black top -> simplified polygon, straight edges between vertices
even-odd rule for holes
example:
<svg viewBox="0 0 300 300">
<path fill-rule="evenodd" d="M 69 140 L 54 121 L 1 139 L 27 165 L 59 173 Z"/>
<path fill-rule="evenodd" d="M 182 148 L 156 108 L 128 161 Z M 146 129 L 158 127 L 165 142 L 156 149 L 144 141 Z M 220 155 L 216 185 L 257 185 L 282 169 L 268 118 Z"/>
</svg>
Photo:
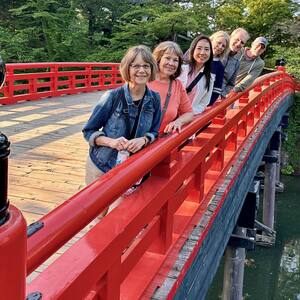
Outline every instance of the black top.
<svg viewBox="0 0 300 300">
<path fill-rule="evenodd" d="M 131 132 L 129 139 L 131 139 L 135 138 L 135 136 L 137 128 L 138 122 L 140 115 L 142 104 L 145 94 L 142 99 L 133 101 L 134 105 L 137 107 L 138 107 L 138 113 L 135 119 L 134 125 Z"/>
</svg>

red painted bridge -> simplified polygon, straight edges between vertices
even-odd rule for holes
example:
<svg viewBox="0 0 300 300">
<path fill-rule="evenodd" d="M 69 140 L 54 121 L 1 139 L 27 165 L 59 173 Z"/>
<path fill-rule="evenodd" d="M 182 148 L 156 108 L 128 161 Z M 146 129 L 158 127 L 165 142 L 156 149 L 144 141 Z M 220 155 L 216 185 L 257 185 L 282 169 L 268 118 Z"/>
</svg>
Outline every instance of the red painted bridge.
<svg viewBox="0 0 300 300">
<path fill-rule="evenodd" d="M 298 88 L 294 79 L 281 68 L 275 72 L 262 76 L 246 91 L 208 108 L 180 133 L 161 138 L 151 145 L 85 188 L 77 180 L 83 173 L 86 148 L 76 149 L 74 144 L 85 145 L 80 135 L 80 129 L 88 114 L 86 98 L 97 100 L 98 95 L 94 93 L 54 98 L 62 95 L 103 90 L 121 85 L 121 81 L 116 64 L 62 63 L 40 64 L 12 64 L 7 66 L 7 83 L 0 93 L 0 116 L 3 126 L 2 130 L 12 142 L 10 181 L 8 197 L 12 203 L 9 208 L 10 218 L 0 229 L 0 239 L 1 267 L 0 271 L 1 299 L 60 299 L 203 299 L 212 280 L 227 243 L 236 223 L 251 183 L 269 142 L 281 122 L 282 117 L 292 104 L 293 95 Z M 45 173 L 36 173 L 35 181 L 30 182 L 24 170 L 25 162 L 38 157 L 36 149 L 41 147 L 44 139 L 34 136 L 41 131 L 44 135 L 47 126 L 51 127 L 51 133 L 59 137 L 56 142 L 44 145 L 43 154 L 53 158 L 46 167 L 61 170 L 69 168 L 70 172 L 59 171 L 63 178 L 51 188 Z M 103 209 L 112 203 L 140 178 L 151 171 L 151 177 L 100 222 L 95 219 Z M 57 252 L 63 246 L 67 248 L 56 260 L 48 264 L 38 276 L 26 283 L 26 278 Z M 24 203 L 41 198 L 48 203 L 47 209 L 34 215 Z M 62 103 L 71 115 L 56 107 L 52 112 L 44 111 L 44 107 Z M 27 220 L 38 221 L 28 230 L 23 216 L 20 208 Z M 27 118 L 19 113 L 32 110 L 37 113 Z M 85 114 L 83 118 L 71 114 L 82 109 Z M 92 229 L 82 233 L 82 229 L 93 221 Z M 68 242 L 80 232 L 80 237 L 73 243 Z M 70 97 L 75 97 L 77 104 L 70 105 Z M 51 201 L 54 197 L 61 198 L 60 204 Z M 31 125 L 37 120 L 42 121 L 40 125 Z M 64 142 L 64 134 L 69 135 L 69 139 Z M 21 135 L 23 126 L 25 134 L 26 138 Z M 40 163 L 46 165 L 41 155 Z M 30 165 L 25 165 L 29 173 Z M 189 139 L 195 133 L 195 139 Z M 42 194 L 39 198 L 39 186 Z"/>
</svg>

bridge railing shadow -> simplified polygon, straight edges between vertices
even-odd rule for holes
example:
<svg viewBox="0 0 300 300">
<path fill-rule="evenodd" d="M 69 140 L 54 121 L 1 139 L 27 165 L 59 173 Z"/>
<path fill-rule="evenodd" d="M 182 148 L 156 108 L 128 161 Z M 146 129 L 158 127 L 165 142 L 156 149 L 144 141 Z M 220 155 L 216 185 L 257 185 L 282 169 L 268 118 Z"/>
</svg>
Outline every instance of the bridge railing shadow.
<svg viewBox="0 0 300 300">
<path fill-rule="evenodd" d="M 261 77 L 247 91 L 235 95 L 208 109 L 199 116 L 180 133 L 160 139 L 109 172 L 88 186 L 41 219 L 45 226 L 28 239 L 27 272 L 29 274 L 118 198 L 140 178 L 151 171 L 151 177 L 144 183 L 83 237 L 27 286 L 28 292 L 39 291 L 50 299 L 84 299 L 95 299 L 99 296 L 105 299 L 118 299 L 124 294 L 129 300 L 138 298 L 159 285 L 175 259 L 188 234 L 199 220 L 204 220 L 204 232 L 199 244 L 203 240 L 211 225 L 212 219 L 205 221 L 205 212 L 218 186 L 219 180 L 224 179 L 235 157 L 243 147 L 244 142 L 270 107 L 284 95 L 294 92 L 296 82 L 285 72 L 275 72 Z M 189 139 L 195 134 L 195 139 Z"/>
</svg>

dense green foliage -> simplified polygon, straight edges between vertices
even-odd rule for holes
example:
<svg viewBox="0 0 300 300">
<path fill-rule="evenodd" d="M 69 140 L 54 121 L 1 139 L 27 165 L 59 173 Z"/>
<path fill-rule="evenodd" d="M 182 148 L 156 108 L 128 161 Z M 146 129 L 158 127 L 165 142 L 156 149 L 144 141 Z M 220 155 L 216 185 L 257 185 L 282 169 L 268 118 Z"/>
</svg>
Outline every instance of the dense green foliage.
<svg viewBox="0 0 300 300">
<path fill-rule="evenodd" d="M 191 37 L 200 32 L 208 34 L 220 29 L 231 31 L 237 27 L 244 26 L 250 33 L 253 38 L 259 35 L 264 35 L 268 37 L 271 45 L 282 47 L 282 51 L 271 47 L 268 55 L 270 60 L 279 52 L 286 53 L 285 48 L 299 44 L 299 21 L 296 17 L 297 6 L 293 0 L 267 0 L 263 1 L 251 0 L 194 0 L 190 1 L 160 0 L 29 0 L 0 0 L 0 40 L 1 54 L 7 62 L 58 61 L 119 61 L 128 47 L 137 44 L 142 43 L 153 47 L 159 42 L 165 40 L 175 40 L 182 46 L 183 50 L 187 49 Z M 291 53 L 293 61 L 296 57 L 295 53 Z"/>
<path fill-rule="evenodd" d="M 295 98 L 295 103 L 292 108 L 290 112 L 289 121 L 289 127 L 285 130 L 287 134 L 287 140 L 283 143 L 283 148 L 288 155 L 288 160 L 286 164 L 282 169 L 282 173 L 287 175 L 295 173 L 299 175 L 300 173 L 300 163 L 299 159 L 300 155 L 300 102 L 300 94 L 297 94 Z"/>
</svg>

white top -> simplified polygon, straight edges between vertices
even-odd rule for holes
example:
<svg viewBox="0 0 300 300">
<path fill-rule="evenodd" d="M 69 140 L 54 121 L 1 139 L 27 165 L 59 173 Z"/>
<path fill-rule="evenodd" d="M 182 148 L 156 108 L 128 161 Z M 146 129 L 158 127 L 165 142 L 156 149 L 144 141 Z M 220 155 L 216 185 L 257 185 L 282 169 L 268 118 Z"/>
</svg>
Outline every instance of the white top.
<svg viewBox="0 0 300 300">
<path fill-rule="evenodd" d="M 208 105 L 210 101 L 213 89 L 215 78 L 215 74 L 211 74 L 210 85 L 208 91 L 206 88 L 206 79 L 205 75 L 203 75 L 191 92 L 188 94 L 191 101 L 192 106 L 194 113 L 194 114 L 198 114 L 204 111 L 205 109 Z M 185 88 L 189 85 L 198 74 L 204 70 L 204 66 L 197 74 L 192 74 L 192 76 L 188 75 L 189 69 L 189 65 L 182 65 L 182 72 L 180 76 L 178 78 L 183 84 Z"/>
</svg>

